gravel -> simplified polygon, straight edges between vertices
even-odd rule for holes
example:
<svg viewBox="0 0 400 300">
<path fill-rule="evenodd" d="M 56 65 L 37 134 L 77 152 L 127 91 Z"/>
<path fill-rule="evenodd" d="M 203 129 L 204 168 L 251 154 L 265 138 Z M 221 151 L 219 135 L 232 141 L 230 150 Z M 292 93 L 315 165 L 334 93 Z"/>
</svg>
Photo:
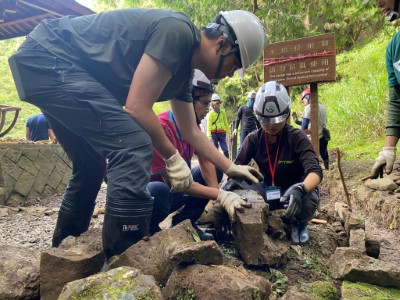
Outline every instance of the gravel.
<svg viewBox="0 0 400 300">
<path fill-rule="evenodd" d="M 58 215 L 59 208 L 62 200 L 62 195 L 55 195 L 39 200 L 33 205 L 26 207 L 16 207 L 0 206 L 0 244 L 5 244 L 22 245 L 30 249 L 43 250 L 51 248 L 51 241 Z M 96 202 L 97 202 L 94 214 L 89 227 L 93 228 L 102 227 L 104 215 L 104 207 L 106 195 L 106 188 L 102 188 L 99 192 Z"/>
</svg>

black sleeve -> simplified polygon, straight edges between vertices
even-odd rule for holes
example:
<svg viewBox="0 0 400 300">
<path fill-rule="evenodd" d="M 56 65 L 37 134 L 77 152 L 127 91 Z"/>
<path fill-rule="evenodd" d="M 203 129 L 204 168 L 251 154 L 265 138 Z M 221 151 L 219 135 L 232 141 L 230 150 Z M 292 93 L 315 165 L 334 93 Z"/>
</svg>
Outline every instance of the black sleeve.
<svg viewBox="0 0 400 300">
<path fill-rule="evenodd" d="M 239 107 L 241 108 L 239 108 L 236 120 L 236 129 L 238 129 L 240 121 L 242 117 L 242 106 Z"/>
<path fill-rule="evenodd" d="M 240 150 L 239 154 L 235 160 L 235 164 L 242 165 L 246 165 L 250 163 L 251 159 L 253 159 L 257 151 L 258 143 L 258 131 L 254 131 L 248 135 L 244 141 Z"/>
</svg>

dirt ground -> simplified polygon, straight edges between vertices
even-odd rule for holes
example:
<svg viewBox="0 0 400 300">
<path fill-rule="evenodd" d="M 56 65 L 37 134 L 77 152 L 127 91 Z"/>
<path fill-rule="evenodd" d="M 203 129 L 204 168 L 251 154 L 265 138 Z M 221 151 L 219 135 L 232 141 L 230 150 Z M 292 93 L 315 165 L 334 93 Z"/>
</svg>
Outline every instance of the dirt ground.
<svg viewBox="0 0 400 300">
<path fill-rule="evenodd" d="M 347 238 L 342 232 L 335 230 L 333 224 L 338 221 L 334 218 L 333 209 L 335 202 L 347 202 L 344 193 L 330 194 L 328 186 L 340 184 L 337 167 L 334 162 L 332 170 L 324 171 L 325 181 L 321 186 L 321 204 L 316 218 L 326 220 L 329 224 L 310 224 L 310 243 L 304 246 L 298 246 L 290 247 L 288 264 L 281 266 L 274 266 L 259 268 L 252 268 L 245 266 L 249 270 L 270 280 L 272 284 L 272 292 L 271 299 L 277 299 L 284 294 L 288 287 L 293 284 L 323 280 L 331 281 L 329 274 L 329 258 L 337 246 L 346 246 Z M 50 248 L 52 233 L 56 222 L 58 209 L 62 199 L 62 194 L 39 200 L 31 206 L 18 208 L 0 207 L 0 243 L 24 245 L 32 249 L 43 250 Z M 400 264 L 400 230 L 383 228 L 374 223 L 360 206 L 353 209 L 366 217 L 366 230 L 381 237 L 381 259 Z M 363 184 L 360 179 L 368 174 L 372 161 L 342 161 L 342 168 L 347 188 L 350 193 L 359 185 Z M 103 187 L 98 194 L 96 212 L 90 226 L 95 228 L 101 227 L 103 222 L 103 216 L 101 212 L 104 208 L 107 188 Z M 234 265 L 243 265 L 233 243 L 229 242 L 220 243 L 224 252 L 227 263 Z M 334 284 L 340 285 L 339 281 Z M 382 198 L 386 194 L 382 193 Z"/>
</svg>

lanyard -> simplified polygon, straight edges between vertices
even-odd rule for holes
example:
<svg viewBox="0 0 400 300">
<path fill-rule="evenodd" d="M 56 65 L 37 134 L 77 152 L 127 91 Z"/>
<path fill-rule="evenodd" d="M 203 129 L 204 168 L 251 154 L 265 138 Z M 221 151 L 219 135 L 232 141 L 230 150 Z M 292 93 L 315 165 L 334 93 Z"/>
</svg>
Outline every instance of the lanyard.
<svg viewBox="0 0 400 300">
<path fill-rule="evenodd" d="M 185 156 L 185 160 L 189 168 L 191 168 L 191 167 L 190 150 L 191 152 L 190 145 L 187 143 L 186 143 L 183 142 L 181 134 L 176 122 L 173 115 L 172 111 L 170 111 L 170 115 L 173 122 L 175 126 L 177 133 L 179 141 L 183 150 L 184 156 Z M 185 148 L 185 143 L 186 145 L 186 147 Z"/>
<path fill-rule="evenodd" d="M 281 135 L 279 135 L 279 138 L 278 145 L 273 166 L 272 165 L 270 157 L 270 155 L 268 143 L 268 135 L 265 131 L 264 133 L 265 137 L 265 141 L 266 149 L 268 160 L 269 169 L 271 174 L 272 182 L 272 186 L 275 186 L 275 182 L 274 181 L 276 168 L 277 166 L 278 158 L 280 143 L 280 139 Z"/>
</svg>

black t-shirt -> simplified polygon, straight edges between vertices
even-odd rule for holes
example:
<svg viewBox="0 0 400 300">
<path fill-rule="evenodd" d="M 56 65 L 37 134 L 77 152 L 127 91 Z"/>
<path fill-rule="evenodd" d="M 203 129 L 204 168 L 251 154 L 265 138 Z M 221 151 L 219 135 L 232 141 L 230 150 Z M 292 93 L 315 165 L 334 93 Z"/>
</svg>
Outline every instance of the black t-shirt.
<svg viewBox="0 0 400 300">
<path fill-rule="evenodd" d="M 250 132 L 258 128 L 258 123 L 252 107 L 248 107 L 247 105 L 243 106 L 240 106 L 237 117 L 236 122 L 236 130 L 239 126 L 240 121 L 241 123 L 241 130 Z"/>
<path fill-rule="evenodd" d="M 289 125 L 285 125 L 282 131 L 279 144 L 278 162 L 275 173 L 275 186 L 281 187 L 282 194 L 292 185 L 303 181 L 306 176 L 310 173 L 316 173 L 322 180 L 323 176 L 321 168 L 317 157 L 313 149 L 310 141 L 301 129 L 296 129 Z M 272 179 L 268 161 L 265 138 L 265 131 L 262 128 L 249 134 L 243 144 L 235 163 L 241 165 L 247 165 L 253 158 L 259 166 L 260 171 L 264 177 L 264 183 L 267 187 L 272 185 Z M 273 144 L 268 144 L 272 167 L 274 163 L 278 146 L 278 142 Z"/>
<path fill-rule="evenodd" d="M 69 16 L 51 20 L 43 20 L 29 35 L 41 45 L 56 56 L 63 58 L 77 64 L 85 69 L 97 80 L 101 83 L 119 100 L 121 104 L 125 104 L 126 99 L 133 76 L 141 57 L 145 53 L 156 59 L 165 65 L 173 75 L 158 100 L 160 101 L 173 98 L 188 102 L 192 102 L 191 90 L 192 86 L 191 80 L 193 73 L 191 66 L 192 56 L 200 41 L 200 32 L 186 16 L 180 13 L 168 10 L 150 9 L 122 9 L 86 16 L 75 17 Z"/>
</svg>

